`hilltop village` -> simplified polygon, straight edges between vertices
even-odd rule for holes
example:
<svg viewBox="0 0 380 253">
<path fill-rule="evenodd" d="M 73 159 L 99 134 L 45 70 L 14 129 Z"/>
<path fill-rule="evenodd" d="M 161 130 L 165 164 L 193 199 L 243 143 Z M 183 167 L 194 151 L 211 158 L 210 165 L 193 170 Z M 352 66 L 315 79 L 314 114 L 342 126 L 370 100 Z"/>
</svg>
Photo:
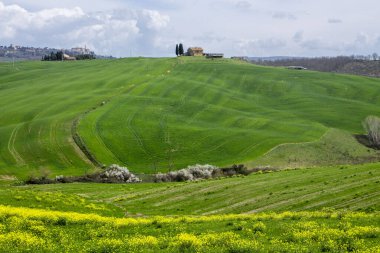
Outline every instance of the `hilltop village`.
<svg viewBox="0 0 380 253">
<path fill-rule="evenodd" d="M 96 55 L 95 52 L 86 47 L 87 46 L 81 47 L 76 47 L 69 49 L 61 49 L 45 47 L 34 47 L 14 45 L 12 44 L 8 46 L 0 46 L 0 59 L 7 60 L 36 60 L 40 60 L 47 56 L 61 52 L 66 60 L 72 60 L 76 58 L 81 55 L 87 55 L 92 56 L 98 58 L 114 58 L 111 56 L 104 56 Z"/>
</svg>

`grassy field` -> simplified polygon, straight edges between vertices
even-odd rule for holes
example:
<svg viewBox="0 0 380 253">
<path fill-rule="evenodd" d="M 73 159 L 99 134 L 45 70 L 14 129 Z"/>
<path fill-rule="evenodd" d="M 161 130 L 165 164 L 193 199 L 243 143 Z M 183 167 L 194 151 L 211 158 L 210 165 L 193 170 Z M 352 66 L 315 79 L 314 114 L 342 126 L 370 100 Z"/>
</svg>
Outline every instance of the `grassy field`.
<svg viewBox="0 0 380 253">
<path fill-rule="evenodd" d="M 0 188 L 0 203 L 4 205 L 39 208 L 63 211 L 69 210 L 86 213 L 91 212 L 103 215 L 110 215 L 118 217 L 129 216 L 156 215 L 196 215 L 252 213 L 270 211 L 307 211 L 322 210 L 323 208 L 344 209 L 355 211 L 380 211 L 379 199 L 380 175 L 380 164 L 370 164 L 368 165 L 330 167 L 320 168 L 289 170 L 267 173 L 255 173 L 248 176 L 183 183 L 154 183 L 132 184 L 99 184 L 85 183 L 19 186 L 9 187 L 9 183 L 3 182 L 4 186 Z"/>
<path fill-rule="evenodd" d="M 16 181 L 0 180 L 0 251 L 9 252 L 209 252 L 380 252 L 380 225 L 379 204 L 380 164 L 289 170 L 267 173 L 258 173 L 247 176 L 186 183 L 99 184 L 85 183 L 42 185 L 18 185 Z"/>
<path fill-rule="evenodd" d="M 265 165 L 270 165 L 276 168 L 288 168 L 311 167 L 326 165 L 341 164 L 358 164 L 373 161 L 380 161 L 380 152 L 376 150 L 367 147 L 363 145 L 349 132 L 336 129 L 330 129 L 318 140 L 313 142 L 301 143 L 290 143 L 280 144 L 259 158 L 247 164 L 250 167 L 259 167 Z"/>
<path fill-rule="evenodd" d="M 380 228 L 374 225 L 380 223 L 380 216 L 373 214 L 342 212 L 303 212 L 295 213 L 291 212 L 249 215 L 224 215 L 201 217 L 188 216 L 174 217 L 126 218 L 114 218 L 95 215 L 62 212 L 0 206 L 0 242 L 1 250 L 5 252 L 154 252 L 326 252 L 378 252 L 380 248 L 377 240 L 380 235 Z"/>
<path fill-rule="evenodd" d="M 63 174 L 68 175 L 81 174 L 92 169 L 92 165 L 74 143 L 71 137 L 72 122 L 83 113 L 118 95 L 128 92 L 133 86 L 151 79 L 174 64 L 174 60 L 162 59 L 127 59 L 109 61 L 105 60 L 99 61 L 57 62 L 17 62 L 14 69 L 10 64 L 0 63 L 0 106 L 1 110 L 0 119 L 0 174 L 15 174 L 22 177 L 28 174 L 32 170 L 38 170 L 42 167 L 50 169 L 56 174 Z"/>
<path fill-rule="evenodd" d="M 366 115 L 379 113 L 380 101 L 380 81 L 376 79 L 312 72 L 302 72 L 262 67 L 230 61 L 208 61 L 189 58 L 178 62 L 175 68 L 161 78 L 142 84 L 113 100 L 105 106 L 92 112 L 81 121 L 80 133 L 97 158 L 107 164 L 114 162 L 127 165 L 134 171 L 149 173 L 184 167 L 190 164 L 201 163 L 209 163 L 221 166 L 237 163 L 249 164 L 279 144 L 316 141 L 331 128 L 336 128 L 336 133 L 344 138 L 334 145 L 338 146 L 350 136 L 339 133 L 339 129 L 357 134 L 362 132 L 361 122 Z M 335 149 L 327 151 L 334 157 L 324 164 L 337 164 L 343 161 Z M 363 147 L 359 155 L 366 157 L 370 155 Z M 258 165 L 272 165 L 268 158 Z M 287 160 L 283 159 L 276 164 L 287 165 Z M 325 159 L 320 159 L 321 165 Z M 312 162 L 303 165 L 310 166 Z M 346 158 L 346 162 L 353 162 Z"/>
<path fill-rule="evenodd" d="M 379 161 L 379 153 L 359 144 L 351 134 L 361 132 L 361 122 L 367 115 L 378 114 L 380 106 L 380 83 L 378 79 L 261 67 L 230 60 L 209 61 L 191 58 L 171 59 L 154 59 L 137 58 L 131 59 L 73 62 L 30 62 L 0 63 L 0 252 L 300 252 L 380 252 L 379 201 L 380 163 L 322 167 L 327 164 L 351 164 Z M 243 162 L 251 167 L 263 166 L 303 168 L 200 181 L 176 183 L 111 184 L 80 183 L 43 185 L 24 185 L 21 180 L 31 173 L 49 169 L 56 175 L 79 175 L 97 169 L 71 137 L 77 132 L 96 161 L 101 163 L 127 165 L 132 171 L 148 173 L 180 168 L 194 163 L 211 163 L 220 166 Z"/>
<path fill-rule="evenodd" d="M 325 151 L 332 156 L 325 161 L 318 156 L 319 149 L 312 145 L 307 148 L 321 164 L 336 164 L 342 161 L 341 150 L 336 150 L 341 143 L 350 138 L 349 134 L 362 132 L 361 121 L 369 114 L 378 114 L 380 106 L 380 83 L 379 79 L 305 71 L 298 71 L 256 66 L 236 61 L 195 59 L 190 57 L 178 59 L 148 59 L 144 58 L 67 62 L 17 62 L 14 66 L 8 63 L 0 63 L 0 174 L 24 177 L 31 171 L 46 168 L 52 170 L 54 175 L 62 174 L 66 175 L 82 174 L 95 168 L 76 145 L 71 137 L 73 122 L 79 118 L 79 133 L 88 149 L 100 163 L 108 164 L 115 163 L 128 166 L 132 171 L 148 173 L 180 168 L 194 163 L 209 163 L 221 166 L 236 163 L 253 165 L 293 166 L 286 157 L 296 149 L 279 149 L 268 159 L 260 159 L 279 144 L 315 142 L 333 127 L 342 138 L 337 138 L 338 144 L 330 143 L 334 148 Z M 363 147 L 360 151 L 349 153 L 355 157 L 347 162 L 370 161 L 378 159 L 378 153 L 365 154 Z M 303 158 L 297 158 L 301 166 L 308 166 L 314 162 L 307 153 Z M 358 150 L 354 143 L 353 149 Z"/>
</svg>

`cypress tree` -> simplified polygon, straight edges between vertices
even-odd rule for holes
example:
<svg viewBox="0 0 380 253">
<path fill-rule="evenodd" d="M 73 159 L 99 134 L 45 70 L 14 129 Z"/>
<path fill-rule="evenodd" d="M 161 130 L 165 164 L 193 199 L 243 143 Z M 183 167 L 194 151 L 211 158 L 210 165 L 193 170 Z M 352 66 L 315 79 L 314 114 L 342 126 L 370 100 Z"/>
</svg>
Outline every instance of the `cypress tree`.
<svg viewBox="0 0 380 253">
<path fill-rule="evenodd" d="M 184 55 L 184 51 L 182 43 L 180 43 L 179 46 L 179 54 L 180 56 Z"/>
<path fill-rule="evenodd" d="M 179 49 L 178 44 L 176 44 L 176 48 L 175 52 L 178 57 L 179 54 Z"/>
</svg>

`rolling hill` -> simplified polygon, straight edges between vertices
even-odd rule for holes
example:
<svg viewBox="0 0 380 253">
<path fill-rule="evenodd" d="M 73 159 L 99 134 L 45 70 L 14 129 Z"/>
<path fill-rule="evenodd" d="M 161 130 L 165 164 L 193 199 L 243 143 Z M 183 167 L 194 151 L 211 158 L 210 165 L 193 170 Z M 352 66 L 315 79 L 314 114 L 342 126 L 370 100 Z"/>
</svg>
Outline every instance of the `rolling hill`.
<svg viewBox="0 0 380 253">
<path fill-rule="evenodd" d="M 14 68 L 10 63 L 0 63 L 0 174 L 26 175 L 29 171 L 44 168 L 52 170 L 54 174 L 82 174 L 96 168 L 72 140 L 73 131 L 79 135 L 85 146 L 99 163 L 108 164 L 115 163 L 128 166 L 132 171 L 148 173 L 180 168 L 194 163 L 209 163 L 221 166 L 237 163 L 261 165 L 271 165 L 265 158 L 260 164 L 254 163 L 278 145 L 289 143 L 317 143 L 324 134 L 332 129 L 339 132 L 341 143 L 353 133 L 362 133 L 361 121 L 368 115 L 378 114 L 380 106 L 380 79 L 306 71 L 296 71 L 258 66 L 231 60 L 208 60 L 190 57 L 175 59 L 158 59 L 140 58 L 69 62 L 17 62 Z M 353 142 L 358 157 L 376 158 L 378 153 L 357 147 L 357 143 Z M 287 166 L 289 161 L 283 161 L 277 154 L 275 166 Z M 333 156 L 326 164 L 337 162 Z M 73 122 L 79 123 L 73 130 Z M 302 164 L 307 167 L 313 161 Z M 310 148 L 312 153 L 319 150 Z"/>
<path fill-rule="evenodd" d="M 135 171 L 149 173 L 184 167 L 190 164 L 201 163 L 209 163 L 221 166 L 237 163 L 249 164 L 279 144 L 290 143 L 315 142 L 330 129 L 335 127 L 338 136 L 342 136 L 341 142 L 348 142 L 351 137 L 338 132 L 342 130 L 352 133 L 362 133 L 361 122 L 366 115 L 378 113 L 380 104 L 380 81 L 376 79 L 312 72 L 301 72 L 263 67 L 229 61 L 211 61 L 187 58 L 178 61 L 176 66 L 161 76 L 143 84 L 134 86 L 130 91 L 116 98 L 105 106 L 90 113 L 80 122 L 80 134 L 97 158 L 107 164 L 114 163 L 125 164 Z M 377 155 L 351 140 L 354 149 L 361 149 L 359 156 L 365 157 Z M 271 161 L 266 161 L 255 166 L 271 165 Z M 333 159 L 328 164 L 333 164 L 337 160 Z M 311 162 L 305 166 L 312 166 Z M 280 166 L 285 164 L 282 160 Z"/>
</svg>

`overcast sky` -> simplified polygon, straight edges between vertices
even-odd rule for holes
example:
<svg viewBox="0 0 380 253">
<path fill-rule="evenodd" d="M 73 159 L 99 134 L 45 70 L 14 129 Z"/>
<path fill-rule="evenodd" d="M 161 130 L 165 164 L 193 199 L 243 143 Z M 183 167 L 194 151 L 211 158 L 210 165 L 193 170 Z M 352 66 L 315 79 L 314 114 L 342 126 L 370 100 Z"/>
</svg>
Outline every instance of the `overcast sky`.
<svg viewBox="0 0 380 253">
<path fill-rule="evenodd" d="M 202 46 L 207 52 L 224 53 L 228 56 L 236 55 L 259 56 L 289 55 L 294 56 L 325 56 L 380 53 L 380 0 L 184 0 L 180 1 L 166 0 L 53 0 L 46 1 L 24 0 L 0 0 L 0 45 L 14 44 L 18 45 L 63 48 L 68 48 L 85 45 L 99 54 L 121 57 L 128 56 L 173 56 L 176 43 L 182 42 L 186 48 L 190 46 Z"/>
</svg>

